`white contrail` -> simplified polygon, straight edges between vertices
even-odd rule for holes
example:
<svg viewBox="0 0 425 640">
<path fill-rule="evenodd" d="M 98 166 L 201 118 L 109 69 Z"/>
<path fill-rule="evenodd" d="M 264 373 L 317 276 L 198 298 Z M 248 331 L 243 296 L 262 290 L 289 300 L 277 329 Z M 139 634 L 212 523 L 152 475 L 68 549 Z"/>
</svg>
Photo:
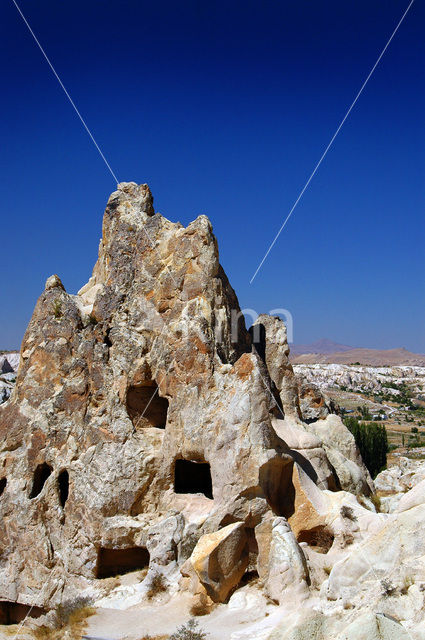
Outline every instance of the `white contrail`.
<svg viewBox="0 0 425 640">
<path fill-rule="evenodd" d="M 64 85 L 55 69 L 28 22 L 17 3 L 16 0 L 12 0 L 13 3 L 18 11 L 31 34 L 60 85 L 80 120 L 82 124 L 96 148 L 108 169 L 114 179 L 117 185 L 119 181 L 105 157 L 94 137 L 80 113 Z"/>
<path fill-rule="evenodd" d="M 349 108 L 319 160 L 292 207 L 269 247 L 251 279 L 250 282 L 251 285 L 284 228 L 289 220 L 292 214 L 303 195 L 317 171 L 332 145 L 349 115 L 359 98 L 383 56 L 388 47 L 398 30 L 411 7 L 414 1 L 412 0 L 411 1 L 380 54 L 378 58 Z"/>
</svg>

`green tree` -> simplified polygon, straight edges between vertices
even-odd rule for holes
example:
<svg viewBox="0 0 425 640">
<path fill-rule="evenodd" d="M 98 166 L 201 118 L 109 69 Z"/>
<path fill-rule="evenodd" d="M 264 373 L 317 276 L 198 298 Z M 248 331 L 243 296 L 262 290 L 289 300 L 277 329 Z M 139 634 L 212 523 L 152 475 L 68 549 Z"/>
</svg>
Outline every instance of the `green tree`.
<svg viewBox="0 0 425 640">
<path fill-rule="evenodd" d="M 358 413 L 359 411 L 360 417 L 364 420 L 371 420 L 372 418 L 371 414 L 370 413 L 369 408 L 363 405 L 361 407 L 360 404 L 357 408 Z"/>
<path fill-rule="evenodd" d="M 353 435 L 365 465 L 367 467 L 373 478 L 383 469 L 385 468 L 387 463 L 388 441 L 385 426 L 374 422 L 367 424 L 362 424 L 355 418 L 350 416 L 344 419 L 345 424 Z"/>
</svg>

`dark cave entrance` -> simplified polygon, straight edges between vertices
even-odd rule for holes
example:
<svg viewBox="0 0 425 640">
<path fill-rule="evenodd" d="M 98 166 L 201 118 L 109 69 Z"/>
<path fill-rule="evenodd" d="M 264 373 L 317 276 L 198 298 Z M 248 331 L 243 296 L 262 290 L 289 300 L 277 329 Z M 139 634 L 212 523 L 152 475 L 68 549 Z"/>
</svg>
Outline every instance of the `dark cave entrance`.
<svg viewBox="0 0 425 640">
<path fill-rule="evenodd" d="M 0 479 L 0 496 L 2 495 L 6 487 L 7 483 L 7 479 L 8 478 L 4 477 Z"/>
<path fill-rule="evenodd" d="M 46 611 L 39 607 L 22 604 L 14 602 L 4 601 L 0 601 L 0 625 L 6 625 L 17 624 L 23 621 L 28 616 L 33 618 L 37 618 L 46 613 Z"/>
<path fill-rule="evenodd" d="M 148 550 L 143 547 L 133 547 L 121 549 L 110 549 L 101 547 L 98 551 L 96 574 L 96 578 L 106 578 L 141 570 L 149 567 L 150 557 Z"/>
<path fill-rule="evenodd" d="M 334 540 L 334 535 L 325 525 L 319 525 L 311 529 L 300 531 L 297 537 L 297 542 L 305 542 L 315 550 L 316 552 L 326 554 L 332 547 Z"/>
<path fill-rule="evenodd" d="M 32 489 L 29 497 L 32 499 L 38 496 L 41 492 L 43 488 L 45 483 L 52 472 L 52 467 L 45 462 L 38 465 L 34 473 Z"/>
<path fill-rule="evenodd" d="M 259 482 L 268 503 L 276 515 L 288 518 L 295 512 L 295 488 L 292 481 L 293 461 L 286 458 L 281 458 L 277 457 L 270 460 L 259 468 Z"/>
<path fill-rule="evenodd" d="M 146 427 L 155 427 L 163 429 L 165 428 L 169 403 L 167 398 L 159 396 L 158 386 L 155 381 L 147 381 L 141 386 L 132 386 L 128 389 L 126 401 L 127 410 L 135 428 Z"/>
<path fill-rule="evenodd" d="M 67 470 L 60 471 L 58 478 L 58 488 L 60 503 L 63 509 L 64 508 L 69 495 L 69 474 Z"/>
<path fill-rule="evenodd" d="M 175 464 L 174 479 L 174 487 L 175 493 L 184 494 L 192 494 L 203 493 L 208 499 L 213 499 L 213 494 L 211 472 L 209 463 L 203 462 L 196 462 L 182 459 L 178 459 Z"/>
<path fill-rule="evenodd" d="M 266 362 L 266 330 L 263 324 L 258 323 L 251 326 L 248 331 L 251 337 L 252 344 L 256 351 L 259 356 L 264 363 Z"/>
</svg>

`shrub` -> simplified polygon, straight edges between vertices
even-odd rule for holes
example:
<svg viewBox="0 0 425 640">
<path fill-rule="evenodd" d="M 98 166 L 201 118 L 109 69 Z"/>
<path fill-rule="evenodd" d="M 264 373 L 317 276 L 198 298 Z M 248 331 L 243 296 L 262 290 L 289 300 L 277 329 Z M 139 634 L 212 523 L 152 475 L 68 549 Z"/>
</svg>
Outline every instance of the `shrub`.
<svg viewBox="0 0 425 640">
<path fill-rule="evenodd" d="M 413 577 L 409 576 L 405 576 L 403 582 L 403 583 L 400 589 L 400 593 L 403 595 L 407 594 L 410 587 L 414 584 L 414 580 Z"/>
<path fill-rule="evenodd" d="M 203 640 L 207 637 L 207 633 L 203 632 L 199 627 L 199 623 L 194 619 L 190 619 L 186 624 L 179 627 L 175 633 L 170 636 L 169 640 Z"/>
<path fill-rule="evenodd" d="M 348 417 L 343 421 L 354 437 L 356 444 L 359 449 L 363 461 L 373 478 L 382 470 L 386 468 L 387 463 L 388 441 L 385 425 L 380 425 L 375 422 L 368 424 L 361 424 L 355 417 Z"/>
<path fill-rule="evenodd" d="M 153 599 L 155 596 L 167 591 L 167 584 L 163 574 L 158 572 L 153 574 L 150 580 L 148 587 L 147 595 L 148 599 Z"/>
<path fill-rule="evenodd" d="M 351 533 L 347 532 L 344 532 L 341 537 L 340 540 L 340 547 L 343 549 L 348 546 L 354 543 L 354 537 Z"/>
<path fill-rule="evenodd" d="M 62 317 L 62 305 L 60 300 L 59 299 L 55 299 L 52 306 L 53 312 L 53 314 L 56 319 Z"/>
<path fill-rule="evenodd" d="M 382 579 L 381 581 L 382 595 L 386 596 L 390 596 L 391 595 L 395 592 L 395 588 L 392 584 L 388 579 Z"/>
<path fill-rule="evenodd" d="M 370 497 L 373 504 L 375 506 L 376 512 L 380 512 L 381 510 L 381 501 L 380 496 L 376 495 L 378 494 L 374 494 Z"/>
<path fill-rule="evenodd" d="M 203 594 L 200 594 L 192 604 L 190 608 L 190 614 L 195 617 L 203 616 L 209 614 L 211 610 L 211 606 L 209 605 L 207 597 Z"/>
<path fill-rule="evenodd" d="M 37 627 L 33 630 L 34 637 L 38 640 L 61 640 L 66 637 L 65 632 L 69 632 L 69 636 L 76 640 L 81 639 L 86 629 L 88 618 L 95 614 L 95 609 L 89 606 L 90 599 L 82 597 L 78 597 L 73 600 L 69 600 L 59 605 L 55 612 L 55 621 L 53 629 L 44 625 Z"/>
<path fill-rule="evenodd" d="M 358 520 L 351 506 L 346 505 L 342 505 L 341 509 L 340 510 L 340 514 L 342 518 L 347 519 L 353 521 L 353 522 Z"/>
</svg>

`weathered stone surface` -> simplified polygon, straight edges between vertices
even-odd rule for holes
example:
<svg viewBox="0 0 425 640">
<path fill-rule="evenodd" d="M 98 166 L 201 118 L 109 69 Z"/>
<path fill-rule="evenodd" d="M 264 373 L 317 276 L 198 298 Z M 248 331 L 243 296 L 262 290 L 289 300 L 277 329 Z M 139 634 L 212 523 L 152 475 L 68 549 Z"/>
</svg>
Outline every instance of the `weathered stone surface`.
<svg viewBox="0 0 425 640">
<path fill-rule="evenodd" d="M 292 481 L 294 489 L 294 500 L 293 505 L 288 514 L 288 521 L 296 538 L 301 534 L 302 535 L 315 530 L 319 527 L 325 526 L 326 522 L 326 516 L 329 508 L 327 499 L 306 473 L 302 469 L 298 464 L 295 464 L 293 470 Z"/>
<path fill-rule="evenodd" d="M 425 468 L 423 461 L 411 459 L 401 456 L 396 459 L 391 467 L 379 473 L 374 480 L 376 490 L 384 493 L 403 494 L 416 485 L 425 478 Z"/>
<path fill-rule="evenodd" d="M 12 373 L 4 374 L 0 376 L 0 404 L 6 401 L 11 395 L 15 385 L 16 374 L 14 372 Z"/>
<path fill-rule="evenodd" d="M 425 479 L 424 479 L 402 496 L 398 504 L 396 511 L 400 513 L 408 510 L 425 503 Z"/>
<path fill-rule="evenodd" d="M 105 212 L 99 257 L 88 285 L 77 297 L 67 294 L 57 277 L 50 278 L 36 306 L 21 347 L 21 362 L 14 397 L 0 410 L 1 464 L 9 481 L 0 501 L 0 514 L 4 527 L 0 572 L 0 597 L 51 606 L 83 585 L 102 588 L 98 578 L 101 548 L 125 550 L 149 545 L 161 523 L 180 512 L 192 533 L 193 545 L 201 535 L 216 531 L 222 522 L 243 521 L 251 528 L 282 502 L 292 471 L 292 459 L 271 425 L 272 401 L 264 382 L 263 362 L 250 349 L 250 339 L 242 320 L 232 334 L 231 313 L 240 314 L 237 299 L 219 263 L 217 245 L 208 219 L 202 215 L 185 228 L 154 213 L 149 187 L 128 182 L 111 195 Z M 150 548 L 157 563 L 184 562 L 187 544 L 173 526 L 166 525 L 161 542 Z M 62 472 L 67 471 L 67 488 L 61 490 Z"/>
<path fill-rule="evenodd" d="M 301 416 L 304 421 L 309 422 L 316 421 L 320 419 L 325 419 L 330 414 L 338 413 L 338 408 L 333 401 L 329 398 L 314 384 L 301 381 L 297 377 L 300 409 Z"/>
<path fill-rule="evenodd" d="M 345 426 L 339 416 L 335 415 L 329 415 L 326 419 L 311 423 L 305 427 L 320 438 L 323 447 L 326 452 L 329 461 L 337 475 L 339 482 L 341 488 L 357 494 L 365 493 L 366 494 L 373 492 L 374 488 L 373 482 L 368 471 L 364 465 L 355 443 L 354 437 Z"/>
<path fill-rule="evenodd" d="M 54 274 L 47 279 L 45 285 L 45 290 L 51 289 L 58 288 L 65 290 L 65 289 L 58 275 Z"/>
<path fill-rule="evenodd" d="M 419 585 L 425 582 L 425 565 L 423 561 L 425 554 L 425 540 L 416 534 L 424 527 L 425 505 L 421 505 L 396 515 L 388 516 L 385 525 L 376 532 L 368 536 L 362 544 L 334 566 L 330 574 L 327 589 L 327 596 L 332 599 L 344 597 L 354 603 L 368 588 L 370 601 L 378 599 L 382 611 L 396 616 L 400 619 L 406 619 L 406 605 L 420 611 L 424 601 L 423 596 L 415 603 L 389 597 L 395 594 L 402 594 L 408 590 L 411 585 Z"/>
<path fill-rule="evenodd" d="M 105 213 L 98 260 L 87 284 L 75 296 L 67 293 L 57 276 L 49 278 L 37 303 L 22 344 L 16 387 L 10 399 L 0 407 L 0 600 L 49 608 L 84 592 L 106 607 L 147 606 L 150 581 L 159 574 L 166 582 L 164 599 L 183 598 L 186 612 L 194 602 L 209 607 L 228 598 L 231 590 L 238 587 L 225 611 L 250 600 L 277 601 L 286 615 L 293 606 L 317 607 L 328 621 L 339 600 L 348 606 L 337 632 L 342 633 L 365 601 L 383 603 L 372 596 L 377 584 L 365 567 L 364 554 L 378 564 L 379 577 L 390 564 L 400 581 L 396 566 L 412 567 L 415 583 L 397 600 L 400 617 L 418 618 L 423 604 L 419 569 L 425 552 L 415 532 L 422 524 L 421 488 L 405 498 L 404 511 L 393 515 L 377 514 L 363 494 L 374 488 L 355 447 L 354 439 L 336 414 L 307 424 L 301 418 L 297 385 L 290 365 L 284 327 L 279 319 L 261 316 L 256 326 L 263 330 L 253 348 L 235 295 L 219 263 L 217 245 L 208 219 L 202 215 L 185 228 L 155 213 L 149 187 L 125 182 L 111 195 Z M 248 637 L 265 639 L 276 622 L 273 616 Z M 324 549 L 314 542 L 314 533 L 322 530 L 331 537 Z M 132 575 L 110 581 L 107 576 L 134 571 Z M 234 640 L 244 637 L 236 628 Z"/>
<path fill-rule="evenodd" d="M 209 597 L 216 602 L 224 602 L 232 589 L 238 585 L 249 563 L 249 549 L 248 540 L 243 523 L 233 523 L 216 532 L 202 536 L 193 551 L 189 561 L 199 580 L 204 587 Z"/>
<path fill-rule="evenodd" d="M 381 614 L 375 614 L 371 612 L 367 612 L 358 619 L 349 625 L 345 630 L 347 640 L 410 640 L 411 636 L 407 630 L 397 621 L 388 616 Z"/>
<path fill-rule="evenodd" d="M 335 471 L 329 461 L 320 438 L 307 430 L 300 421 L 295 422 L 289 418 L 281 419 L 274 418 L 271 423 L 279 437 L 286 443 L 289 448 L 289 452 L 295 461 L 310 477 L 321 489 L 337 489 L 338 479 Z"/>
<path fill-rule="evenodd" d="M 307 385 L 308 392 L 304 396 L 300 395 L 299 387 L 304 387 L 295 376 L 288 358 L 289 354 L 285 326 L 280 318 L 264 315 L 260 315 L 250 330 L 253 341 L 254 348 L 265 364 L 271 380 L 270 395 L 274 395 L 276 401 L 275 412 L 275 430 L 285 440 L 281 430 L 287 430 L 290 424 L 293 428 L 298 423 L 300 427 L 318 436 L 318 446 L 315 451 L 306 452 L 304 470 L 310 465 L 311 477 L 323 487 L 332 489 L 341 488 L 361 493 L 373 491 L 373 483 L 367 470 L 363 464 L 351 434 L 337 415 L 329 415 L 336 409 L 331 402 L 326 400 L 319 390 L 313 390 L 312 385 Z M 292 447 L 296 452 L 295 459 L 302 467 L 303 455 L 299 447 Z M 306 416 L 303 416 L 300 407 L 303 397 Z M 302 422 L 302 417 L 311 425 Z"/>
<path fill-rule="evenodd" d="M 279 396 L 281 407 L 285 416 L 297 418 L 301 418 L 297 385 L 292 366 L 289 361 L 289 350 L 285 325 L 280 317 L 261 314 L 257 319 L 250 330 L 253 343 L 257 352 L 265 363 L 275 390 Z M 275 414 L 279 415 L 278 408 Z"/>
<path fill-rule="evenodd" d="M 259 550 L 258 561 L 258 569 L 259 577 L 263 581 L 266 594 L 281 604 L 287 596 L 287 591 L 293 589 L 302 592 L 306 591 L 309 578 L 306 560 L 302 550 L 298 544 L 291 528 L 284 517 L 264 519 L 256 528 L 255 532 Z"/>
</svg>

